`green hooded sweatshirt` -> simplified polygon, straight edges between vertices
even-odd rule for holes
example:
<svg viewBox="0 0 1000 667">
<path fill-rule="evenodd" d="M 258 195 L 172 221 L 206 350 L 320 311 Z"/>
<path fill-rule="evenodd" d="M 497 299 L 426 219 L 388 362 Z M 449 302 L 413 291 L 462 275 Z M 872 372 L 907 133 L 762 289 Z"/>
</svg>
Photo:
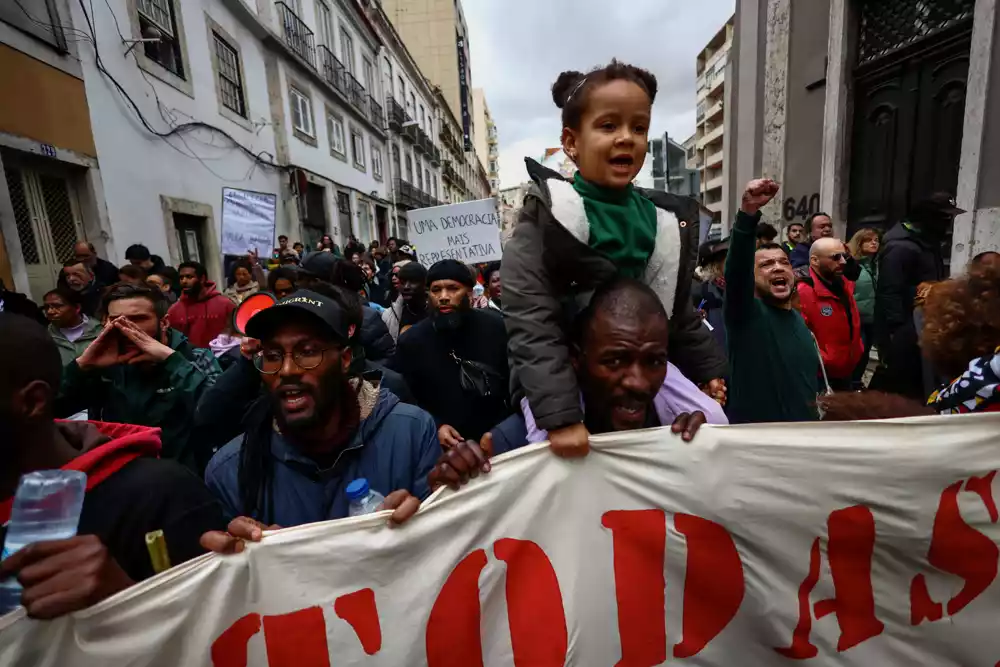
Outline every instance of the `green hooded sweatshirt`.
<svg viewBox="0 0 1000 667">
<path fill-rule="evenodd" d="M 57 416 L 67 417 L 86 409 L 92 421 L 124 423 L 162 428 L 162 457 L 174 459 L 194 469 L 194 449 L 197 443 L 190 442 L 193 428 L 195 408 L 203 392 L 213 384 L 222 371 L 211 351 L 193 347 L 181 333 L 169 328 L 167 343 L 175 352 L 163 362 L 148 369 L 121 364 L 104 369 L 89 371 L 82 370 L 75 360 L 64 368 L 59 399 L 56 405 Z"/>
</svg>

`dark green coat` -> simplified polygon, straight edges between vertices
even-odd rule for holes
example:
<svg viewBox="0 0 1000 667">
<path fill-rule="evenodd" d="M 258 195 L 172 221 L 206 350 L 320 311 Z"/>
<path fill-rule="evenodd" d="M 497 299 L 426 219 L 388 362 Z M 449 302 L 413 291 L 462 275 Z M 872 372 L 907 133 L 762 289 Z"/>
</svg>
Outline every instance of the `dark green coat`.
<svg viewBox="0 0 1000 667">
<path fill-rule="evenodd" d="M 162 429 L 162 457 L 174 459 L 188 465 L 193 459 L 192 439 L 195 409 L 201 395 L 221 373 L 221 369 L 211 351 L 193 347 L 181 333 L 169 328 L 167 345 L 176 351 L 166 360 L 149 370 L 121 364 L 97 371 L 82 371 L 75 360 L 64 368 L 60 397 L 57 403 L 57 416 L 67 417 L 86 409 L 91 420 L 157 427 Z"/>
</svg>

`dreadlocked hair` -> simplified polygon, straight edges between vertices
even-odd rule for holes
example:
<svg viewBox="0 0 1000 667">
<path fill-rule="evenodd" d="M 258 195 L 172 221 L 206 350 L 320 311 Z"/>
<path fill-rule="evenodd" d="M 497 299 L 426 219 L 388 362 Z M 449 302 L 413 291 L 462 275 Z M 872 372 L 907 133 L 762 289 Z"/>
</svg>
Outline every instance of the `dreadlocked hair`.
<svg viewBox="0 0 1000 667">
<path fill-rule="evenodd" d="M 637 84 L 648 94 L 651 105 L 655 100 L 657 89 L 656 77 L 648 71 L 613 59 L 607 66 L 595 68 L 586 74 L 576 71 L 566 71 L 561 73 L 552 87 L 552 95 L 556 106 L 562 109 L 562 123 L 565 128 L 578 129 L 591 91 L 600 86 L 615 80 L 626 80 Z"/>
<path fill-rule="evenodd" d="M 271 409 L 252 409 L 248 410 L 247 426 L 239 456 L 238 473 L 239 493 L 243 515 L 258 519 L 266 525 L 274 524 L 273 494 L 269 493 L 273 474 L 273 458 L 270 454 L 270 432 L 274 415 Z M 360 343 L 360 331 L 363 317 L 360 298 L 345 288 L 321 281 L 312 286 L 311 290 L 336 302 L 343 312 L 345 324 L 354 326 L 354 332 L 348 343 L 352 352 L 362 349 Z M 359 377 L 364 364 L 364 355 L 352 355 L 352 361 L 347 377 L 354 378 Z M 350 399 L 357 403 L 356 395 L 352 394 Z"/>
</svg>

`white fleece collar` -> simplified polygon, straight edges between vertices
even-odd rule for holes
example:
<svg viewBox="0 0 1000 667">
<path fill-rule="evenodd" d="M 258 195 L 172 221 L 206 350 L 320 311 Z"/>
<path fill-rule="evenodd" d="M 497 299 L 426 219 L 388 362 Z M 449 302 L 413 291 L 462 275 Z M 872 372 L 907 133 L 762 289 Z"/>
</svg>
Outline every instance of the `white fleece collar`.
<svg viewBox="0 0 1000 667">
<path fill-rule="evenodd" d="M 657 227 L 654 248 L 649 260 L 643 279 L 658 295 L 668 314 L 672 318 L 678 280 L 681 245 L 678 219 L 672 212 L 656 207 Z M 553 218 L 579 241 L 589 246 L 590 225 L 586 215 L 583 199 L 570 182 L 559 179 L 550 179 L 546 181 L 551 202 L 550 209 Z"/>
</svg>

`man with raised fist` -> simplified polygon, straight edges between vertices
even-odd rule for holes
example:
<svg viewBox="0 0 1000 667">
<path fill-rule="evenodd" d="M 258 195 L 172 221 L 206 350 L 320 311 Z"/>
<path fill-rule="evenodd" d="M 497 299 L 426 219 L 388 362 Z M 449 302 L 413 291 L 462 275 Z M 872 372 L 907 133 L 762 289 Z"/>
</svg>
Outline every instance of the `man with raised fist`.
<svg viewBox="0 0 1000 667">
<path fill-rule="evenodd" d="M 724 314 L 728 337 L 728 351 L 731 373 L 728 410 L 731 423 L 798 421 L 815 420 L 818 416 L 816 408 L 819 368 L 819 356 L 815 342 L 801 315 L 793 306 L 795 279 L 788 257 L 779 245 L 771 243 L 756 248 L 756 228 L 761 216 L 760 211 L 778 192 L 778 183 L 768 179 L 757 179 L 749 182 L 742 196 L 742 203 L 733 226 L 725 269 L 726 291 Z"/>
</svg>

